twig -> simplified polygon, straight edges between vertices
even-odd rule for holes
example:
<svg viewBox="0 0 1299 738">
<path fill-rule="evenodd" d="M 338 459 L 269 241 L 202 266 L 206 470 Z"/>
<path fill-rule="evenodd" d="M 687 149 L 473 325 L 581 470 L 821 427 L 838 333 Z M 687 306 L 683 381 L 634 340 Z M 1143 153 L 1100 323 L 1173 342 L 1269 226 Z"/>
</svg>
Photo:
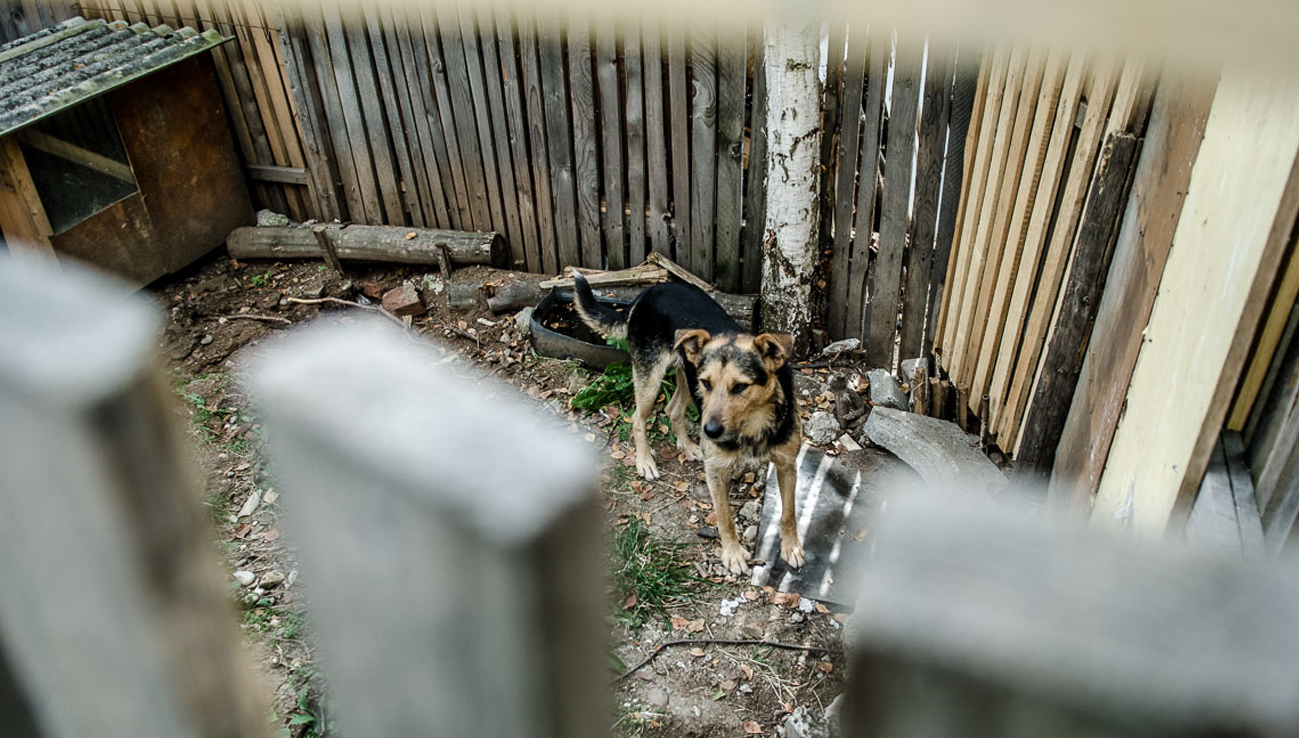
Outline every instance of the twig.
<svg viewBox="0 0 1299 738">
<path fill-rule="evenodd" d="M 287 297 L 287 301 L 291 303 L 304 304 L 314 304 L 331 303 L 376 312 L 400 326 L 404 329 L 409 330 L 402 320 L 380 306 L 366 305 L 333 297 L 311 298 L 301 298 Z"/>
<path fill-rule="evenodd" d="M 454 325 L 446 324 L 444 328 L 463 338 L 469 339 L 474 341 L 477 347 L 481 349 L 481 345 L 480 338 L 475 333 L 471 333 Z"/>
<path fill-rule="evenodd" d="M 659 644 L 647 657 L 612 680 L 610 684 L 616 684 L 651 662 L 667 647 L 682 645 L 712 644 L 719 645 L 746 645 L 759 646 L 824 653 L 833 653 L 833 649 L 772 641 L 753 639 L 721 639 L 708 638 L 704 639 L 679 639 Z"/>
<path fill-rule="evenodd" d="M 256 314 L 231 314 L 233 315 L 220 316 L 229 319 L 246 319 L 280 323 L 288 325 L 293 325 L 292 321 L 282 317 Z"/>
</svg>

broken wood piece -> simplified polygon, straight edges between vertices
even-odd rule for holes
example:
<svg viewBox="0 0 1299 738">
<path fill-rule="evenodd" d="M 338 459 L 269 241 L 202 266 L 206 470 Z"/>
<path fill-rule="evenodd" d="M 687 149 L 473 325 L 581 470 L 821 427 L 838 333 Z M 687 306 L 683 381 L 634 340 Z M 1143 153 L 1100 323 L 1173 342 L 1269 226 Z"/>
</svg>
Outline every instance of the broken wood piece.
<svg viewBox="0 0 1299 738">
<path fill-rule="evenodd" d="M 464 282 L 456 282 L 448 281 L 446 288 L 449 308 L 455 311 L 466 311 L 474 309 L 479 305 L 479 300 L 482 284 L 474 281 Z"/>
<path fill-rule="evenodd" d="M 924 367 L 917 366 L 914 371 L 912 379 L 912 387 L 911 391 L 912 399 L 912 408 L 913 412 L 923 415 L 928 415 L 928 405 L 929 401 L 928 394 L 929 385 Z"/>
<path fill-rule="evenodd" d="M 317 225 L 312 227 L 312 233 L 318 245 L 328 267 L 342 275 L 342 269 L 341 264 L 329 232 L 329 229 L 322 225 Z"/>
<path fill-rule="evenodd" d="M 657 252 L 651 252 L 646 259 L 646 263 L 653 264 L 660 266 L 674 276 L 707 292 L 711 293 L 715 291 L 714 287 L 679 265 L 667 257 Z"/>
<path fill-rule="evenodd" d="M 438 245 L 445 245 L 450 262 L 457 266 L 476 264 L 503 267 L 509 266 L 509 250 L 501 236 L 494 232 L 485 233 L 386 226 L 318 224 L 316 226 L 260 227 L 243 227 L 234 229 L 227 238 L 227 248 L 231 256 L 237 259 L 268 258 L 322 258 L 322 248 L 313 231 L 317 226 L 326 230 L 339 259 L 439 266 Z"/>
<path fill-rule="evenodd" d="M 129 165 L 34 129 L 29 128 L 21 131 L 16 134 L 20 142 L 40 151 L 128 183 L 135 184 L 133 173 Z"/>
<path fill-rule="evenodd" d="M 972 492 L 993 497 L 1009 487 L 1005 476 L 971 441 L 967 435 L 952 423 L 877 405 L 870 414 L 863 431 L 871 442 L 888 450 L 914 469 L 930 489 L 941 493 Z"/>
<path fill-rule="evenodd" d="M 648 262 L 623 270 L 604 272 L 595 272 L 584 275 L 591 287 L 608 286 L 645 285 L 666 281 L 669 275 L 668 270 Z M 544 289 L 555 288 L 566 288 L 571 289 L 574 285 L 573 277 L 549 279 L 541 282 L 539 286 Z M 710 292 L 712 287 L 705 290 Z"/>
<path fill-rule="evenodd" d="M 523 308 L 535 306 L 546 294 L 548 290 L 541 287 L 538 275 L 525 275 L 529 277 L 493 288 L 487 299 L 488 308 L 494 313 L 513 312 Z"/>
</svg>

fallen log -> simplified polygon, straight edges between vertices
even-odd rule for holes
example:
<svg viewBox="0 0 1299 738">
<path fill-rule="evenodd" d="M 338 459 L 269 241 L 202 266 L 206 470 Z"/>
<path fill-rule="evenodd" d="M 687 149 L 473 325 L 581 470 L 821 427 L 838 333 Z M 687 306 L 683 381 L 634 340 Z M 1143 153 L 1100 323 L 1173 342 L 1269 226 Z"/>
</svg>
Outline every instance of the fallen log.
<svg viewBox="0 0 1299 738">
<path fill-rule="evenodd" d="M 227 238 L 227 248 L 231 256 L 238 259 L 267 258 L 325 258 L 313 227 L 329 238 L 339 259 L 439 266 L 439 247 L 445 247 L 452 266 L 485 265 L 503 268 L 509 266 L 510 258 L 508 247 L 501 236 L 494 232 L 483 233 L 390 226 L 348 225 L 327 224 L 322 228 L 317 226 L 264 227 L 243 227 L 234 229 Z"/>
</svg>

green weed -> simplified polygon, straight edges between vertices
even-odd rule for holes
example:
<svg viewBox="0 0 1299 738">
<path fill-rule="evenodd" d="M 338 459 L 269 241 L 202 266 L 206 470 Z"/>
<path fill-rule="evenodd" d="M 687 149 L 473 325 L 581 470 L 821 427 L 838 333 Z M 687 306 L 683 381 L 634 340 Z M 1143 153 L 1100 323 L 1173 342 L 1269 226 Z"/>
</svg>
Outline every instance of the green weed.
<svg viewBox="0 0 1299 738">
<path fill-rule="evenodd" d="M 619 601 L 613 617 L 636 628 L 655 615 L 667 620 L 667 605 L 683 600 L 687 601 L 711 584 L 696 575 L 693 568 L 684 557 L 685 544 L 665 539 L 651 533 L 639 518 L 632 517 L 616 534 L 614 539 L 610 574 Z"/>
</svg>

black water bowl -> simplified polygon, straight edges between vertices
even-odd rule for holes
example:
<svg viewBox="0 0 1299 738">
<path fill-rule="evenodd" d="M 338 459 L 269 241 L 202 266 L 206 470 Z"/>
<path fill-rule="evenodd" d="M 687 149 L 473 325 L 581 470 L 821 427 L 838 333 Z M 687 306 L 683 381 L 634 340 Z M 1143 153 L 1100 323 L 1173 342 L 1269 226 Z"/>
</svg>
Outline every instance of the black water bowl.
<svg viewBox="0 0 1299 738">
<path fill-rule="evenodd" d="M 591 369 L 602 370 L 610 363 L 629 360 L 629 355 L 624 350 L 608 345 L 603 337 L 593 331 L 582 321 L 573 304 L 571 291 L 552 290 L 534 309 L 531 319 L 531 342 L 536 353 L 543 356 L 562 359 L 574 359 Z M 629 301 L 598 297 L 599 301 L 621 311 L 625 310 L 631 305 Z"/>
</svg>

